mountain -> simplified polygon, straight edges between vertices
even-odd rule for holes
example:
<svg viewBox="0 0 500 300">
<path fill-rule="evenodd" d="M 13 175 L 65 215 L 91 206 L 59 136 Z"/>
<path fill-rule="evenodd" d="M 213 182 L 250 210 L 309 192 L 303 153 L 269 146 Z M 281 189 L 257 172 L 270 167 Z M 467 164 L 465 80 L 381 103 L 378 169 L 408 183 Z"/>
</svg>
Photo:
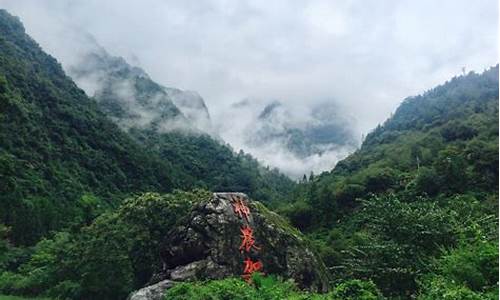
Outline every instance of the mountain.
<svg viewBox="0 0 500 300">
<path fill-rule="evenodd" d="M 0 222 L 10 227 L 11 241 L 16 244 L 32 244 L 50 231 L 70 226 L 77 226 L 87 223 L 104 210 L 114 207 L 125 196 L 135 192 L 150 191 L 166 192 L 176 188 L 207 187 L 216 190 L 228 189 L 246 192 L 265 201 L 270 201 L 276 196 L 282 197 L 293 188 L 293 182 L 275 170 L 266 169 L 245 153 L 236 154 L 228 147 L 201 133 L 186 135 L 180 129 L 170 134 L 171 122 L 191 125 L 188 119 L 173 103 L 165 89 L 148 78 L 144 71 L 130 66 L 120 58 L 94 56 L 87 66 L 91 70 L 98 68 L 105 76 L 99 79 L 104 84 L 95 98 L 88 98 L 64 72 L 59 63 L 45 52 L 29 37 L 18 19 L 0 10 L 0 97 L 2 104 L 0 110 L 0 164 L 1 188 Z M 131 90 L 134 100 L 126 97 Z M 116 88 L 123 84 L 125 89 Z M 167 126 L 167 132 L 160 135 Z"/>
<path fill-rule="evenodd" d="M 80 222 L 86 211 L 98 210 L 97 206 L 103 206 L 130 192 L 144 190 L 168 191 L 178 186 L 172 173 L 173 167 L 137 143 L 108 119 L 100 110 L 96 102 L 85 95 L 64 72 L 55 59 L 48 55 L 26 34 L 20 21 L 1 9 L 0 14 L 0 95 L 1 99 L 0 124 L 0 159 L 1 193 L 0 222 L 11 227 L 12 240 L 17 243 L 32 243 L 49 231 L 74 222 Z M 94 199 L 94 195 L 102 198 L 103 203 Z"/>
<path fill-rule="evenodd" d="M 334 167 L 336 163 L 354 151 L 358 145 L 358 140 L 355 136 L 354 129 L 355 120 L 339 105 L 333 101 L 327 101 L 303 104 L 299 103 L 285 103 L 253 98 L 241 101 L 233 104 L 221 113 L 225 117 L 218 119 L 216 123 L 222 137 L 233 145 L 244 149 L 267 164 L 276 167 L 289 176 L 297 180 L 312 172 L 317 174 Z M 226 118 L 238 115 L 237 122 L 225 122 Z"/>
<path fill-rule="evenodd" d="M 194 93 L 172 90 L 154 82 L 144 71 L 131 66 L 122 59 L 110 57 L 95 66 L 103 75 L 90 98 L 67 76 L 57 61 L 43 51 L 25 32 L 20 20 L 0 9 L 0 294 L 58 299 L 124 299 L 131 291 L 160 280 L 196 279 L 176 284 L 165 295 L 173 299 L 448 299 L 498 299 L 498 219 L 499 65 L 485 71 L 459 76 L 423 94 L 405 99 L 394 114 L 367 136 L 360 148 L 329 170 L 295 184 L 276 170 L 270 170 L 244 152 L 234 153 L 230 147 L 196 128 L 194 109 L 207 117 L 199 97 Z M 304 134 L 308 130 L 336 115 L 332 124 L 344 124 L 337 108 L 324 105 L 305 113 L 276 102 L 254 115 L 236 114 L 231 126 L 239 125 L 241 119 L 258 120 L 274 140 L 288 141 L 290 128 L 305 132 L 295 145 L 305 138 L 320 144 L 330 140 L 330 128 Z M 224 278 L 223 274 L 252 276 L 250 285 L 237 278 Z M 332 292 L 322 295 L 300 291 L 300 287 Z M 262 202 L 268 202 L 291 222 L 268 210 Z M 239 193 L 212 193 L 219 190 L 248 191 L 249 198 Z M 133 296 L 156 291 L 162 286 L 153 285 Z M 248 101 L 237 104 L 243 109 L 256 103 Z M 170 126 L 178 121 L 184 126 Z"/>
<path fill-rule="evenodd" d="M 81 38 L 87 43 L 87 47 L 78 58 L 71 65 L 67 67 L 68 73 L 78 85 L 83 87 L 89 95 L 95 98 L 102 110 L 122 128 L 126 130 L 132 127 L 138 127 L 142 128 L 153 127 L 161 131 L 190 131 L 214 134 L 208 109 L 203 99 L 196 91 L 185 91 L 175 88 L 162 86 L 151 79 L 143 69 L 131 65 L 121 57 L 112 56 L 96 42 L 92 36 L 86 35 Z"/>
<path fill-rule="evenodd" d="M 118 125 L 138 142 L 175 167 L 179 174 L 177 178 L 182 188 L 187 189 L 201 187 L 216 191 L 235 191 L 244 192 L 262 201 L 267 202 L 284 200 L 293 188 L 294 183 L 278 171 L 263 167 L 257 160 L 242 152 L 236 153 L 217 136 L 212 126 L 208 110 L 199 93 L 162 86 L 149 77 L 144 70 L 130 65 L 122 58 L 111 56 L 101 47 L 95 44 L 92 51 L 83 56 L 79 63 L 67 68 L 72 77 L 83 85 L 92 87 L 93 97 L 104 112 Z"/>
<path fill-rule="evenodd" d="M 213 127 L 208 109 L 203 99 L 197 92 L 193 91 L 184 91 L 174 88 L 169 88 L 165 87 L 164 89 L 173 102 L 181 111 L 192 124 L 199 130 L 212 135 L 216 134 Z"/>
<path fill-rule="evenodd" d="M 77 83 L 81 82 L 83 86 L 91 87 L 90 93 L 97 101 L 101 109 L 122 128 L 126 130 L 132 127 L 153 127 L 162 130 L 172 130 L 184 128 L 188 130 L 192 125 L 172 100 L 165 89 L 150 79 L 148 75 L 140 68 L 131 66 L 122 58 L 110 56 L 106 51 L 96 45 L 94 51 L 84 54 L 79 64 L 68 67 L 68 72 Z"/>
<path fill-rule="evenodd" d="M 253 134 L 249 136 L 248 143 L 256 147 L 260 147 L 268 143 L 276 143 L 284 144 L 289 151 L 301 158 L 317 154 L 321 155 L 326 152 L 345 147 L 355 149 L 356 143 L 354 136 L 348 121 L 341 114 L 333 103 L 322 103 L 313 107 L 309 115 L 303 120 L 297 120 L 294 116 L 290 108 L 278 101 L 275 101 L 265 106 L 258 116 L 255 128 Z"/>
<path fill-rule="evenodd" d="M 234 204 L 227 203 L 227 194 L 215 194 L 200 190 L 189 192 L 174 191 L 168 194 L 146 193 L 129 197 L 115 210 L 105 212 L 80 230 L 63 230 L 39 242 L 28 255 L 12 249 L 0 240 L 0 249 L 8 249 L 7 255 L 0 256 L 0 290 L 5 293 L 75 299 L 124 299 L 132 290 L 149 285 L 131 296 L 135 299 L 149 299 L 167 290 L 167 296 L 176 299 L 278 298 L 357 299 L 497 299 L 498 285 L 498 66 L 479 75 L 474 73 L 456 78 L 419 96 L 408 98 L 385 123 L 368 135 L 360 149 L 342 161 L 332 170 L 310 178 L 299 185 L 293 193 L 293 201 L 282 202 L 279 211 L 306 234 L 301 236 L 283 219 L 255 201 L 247 201 L 249 211 L 238 210 L 250 217 L 246 221 L 256 230 L 251 232 L 256 242 L 265 241 L 264 245 L 250 258 L 263 260 L 256 267 L 272 266 L 275 272 L 292 265 L 307 269 L 311 265 L 302 259 L 318 255 L 328 268 L 331 293 L 322 295 L 301 293 L 285 276 L 284 282 L 271 276 L 255 276 L 253 287 L 235 278 L 210 281 L 203 279 L 225 277 L 218 274 L 234 268 L 234 275 L 245 271 L 244 264 L 239 265 L 232 260 L 242 254 L 237 250 L 246 234 L 238 235 L 238 225 L 230 220 L 238 219 Z M 306 254 L 294 257 L 297 251 L 285 251 L 295 244 L 307 248 Z M 316 272 L 307 272 L 306 276 L 298 275 L 298 284 L 310 284 L 307 278 Z M 199 281 L 178 283 L 172 281 L 195 277 Z M 287 278 L 296 278 L 297 274 L 287 274 Z M 5 228 L 0 227 L 0 234 L 5 236 Z M 225 252 L 234 253 L 225 259 Z M 294 259 L 282 259 L 289 255 Z"/>
<path fill-rule="evenodd" d="M 282 206 L 282 211 L 297 226 L 315 238 L 324 259 L 336 278 L 371 278 L 387 296 L 408 298 L 420 295 L 421 299 L 442 299 L 451 294 L 456 295 L 456 299 L 492 297 L 498 288 L 498 137 L 499 133 L 498 116 L 499 69 L 497 65 L 481 74 L 471 73 L 465 76 L 455 77 L 446 83 L 417 96 L 407 98 L 387 121 L 368 134 L 360 149 L 338 163 L 334 169 L 311 178 L 295 192 L 295 204 Z M 469 255 L 482 258 L 473 261 Z M 472 273 L 460 273 L 466 268 Z"/>
</svg>

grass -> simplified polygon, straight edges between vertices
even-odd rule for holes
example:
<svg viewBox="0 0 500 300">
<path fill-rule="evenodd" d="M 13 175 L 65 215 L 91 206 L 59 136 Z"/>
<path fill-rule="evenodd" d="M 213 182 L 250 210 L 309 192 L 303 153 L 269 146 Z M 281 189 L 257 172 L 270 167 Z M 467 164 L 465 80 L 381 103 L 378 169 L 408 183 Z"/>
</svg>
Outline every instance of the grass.
<svg viewBox="0 0 500 300">
<path fill-rule="evenodd" d="M 0 300 L 51 300 L 48 298 L 28 298 L 16 296 L 2 295 L 0 295 Z"/>
</svg>

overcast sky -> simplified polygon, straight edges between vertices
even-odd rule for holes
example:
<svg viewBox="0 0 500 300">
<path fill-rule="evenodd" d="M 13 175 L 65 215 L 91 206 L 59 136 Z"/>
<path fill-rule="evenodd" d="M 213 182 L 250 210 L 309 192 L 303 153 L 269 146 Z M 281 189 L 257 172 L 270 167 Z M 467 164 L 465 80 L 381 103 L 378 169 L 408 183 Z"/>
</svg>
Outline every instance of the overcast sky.
<svg viewBox="0 0 500 300">
<path fill-rule="evenodd" d="M 225 0 L 143 0 L 139 1 L 109 0 L 0 0 L 0 6 L 21 18 L 27 30 L 41 45 L 44 49 L 66 64 L 73 59 L 79 44 L 63 33 L 64 29 L 89 32 L 110 54 L 122 56 L 131 63 L 140 66 L 155 80 L 164 85 L 198 91 L 205 99 L 214 119 L 220 118 L 230 104 L 245 99 L 277 99 L 289 104 L 311 105 L 329 100 L 341 103 L 357 121 L 356 129 L 359 134 L 365 133 L 388 117 L 404 97 L 420 93 L 460 73 L 462 68 L 479 72 L 498 62 L 498 5 L 496 0 L 417 0 L 301 1 L 257 0 L 247 1 Z"/>
</svg>

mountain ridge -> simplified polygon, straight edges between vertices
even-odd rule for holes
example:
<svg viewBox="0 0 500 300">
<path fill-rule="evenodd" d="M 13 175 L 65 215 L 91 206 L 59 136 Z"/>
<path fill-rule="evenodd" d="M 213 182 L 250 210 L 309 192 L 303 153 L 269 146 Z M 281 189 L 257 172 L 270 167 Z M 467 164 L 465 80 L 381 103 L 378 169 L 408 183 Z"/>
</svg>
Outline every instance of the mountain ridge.
<svg viewBox="0 0 500 300">
<path fill-rule="evenodd" d="M 269 200 L 279 194 L 275 189 L 285 192 L 293 186 L 293 182 L 277 172 L 265 168 L 251 157 L 242 153 L 239 157 L 230 149 L 207 135 L 194 135 L 189 138 L 178 132 L 162 139 L 164 150 L 158 151 L 158 144 L 147 136 L 156 133 L 154 126 L 148 131 L 136 131 L 136 136 L 123 131 L 109 119 L 109 115 L 102 111 L 98 102 L 90 98 L 67 76 L 58 62 L 42 50 L 36 42 L 27 35 L 20 20 L 1 9 L 0 14 L 0 88 L 2 104 L 0 112 L 0 167 L 2 175 L 0 222 L 11 227 L 12 241 L 17 244 L 32 244 L 50 231 L 69 226 L 88 223 L 99 213 L 116 205 L 127 194 L 144 191 L 168 192 L 175 188 L 206 187 L 217 189 L 232 188 L 254 194 L 271 195 L 262 199 Z M 162 87 L 150 80 L 145 80 L 144 72 L 133 68 L 123 68 L 126 72 L 131 71 L 142 76 L 138 87 L 144 88 L 144 103 L 148 103 L 150 87 L 166 96 Z M 177 115 L 181 112 L 169 101 L 165 110 L 159 114 L 159 118 L 170 116 L 170 111 Z"/>
</svg>

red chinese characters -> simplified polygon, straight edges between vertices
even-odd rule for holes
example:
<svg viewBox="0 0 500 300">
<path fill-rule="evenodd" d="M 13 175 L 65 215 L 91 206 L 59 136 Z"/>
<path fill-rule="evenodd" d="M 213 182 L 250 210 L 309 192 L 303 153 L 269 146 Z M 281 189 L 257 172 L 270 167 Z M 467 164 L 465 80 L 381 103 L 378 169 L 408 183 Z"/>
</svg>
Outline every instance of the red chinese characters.
<svg viewBox="0 0 500 300">
<path fill-rule="evenodd" d="M 253 261 L 249 258 L 246 258 L 244 262 L 244 269 L 242 277 L 248 282 L 252 281 L 251 280 L 251 276 L 254 272 L 258 272 L 262 270 L 263 266 L 263 265 L 259 260 L 255 261 Z"/>
<path fill-rule="evenodd" d="M 232 199 L 233 212 L 241 219 L 247 224 L 243 225 L 240 229 L 242 241 L 239 247 L 240 253 L 250 254 L 252 249 L 255 251 L 254 254 L 261 249 L 256 245 L 256 241 L 254 237 L 254 233 L 253 229 L 249 225 L 249 217 L 251 216 L 249 207 L 248 207 L 240 196 L 233 196 Z M 251 277 L 254 272 L 261 272 L 263 269 L 263 263 L 259 260 L 255 261 L 248 257 L 246 257 L 244 261 L 244 268 L 242 277 L 249 283 L 251 282 Z"/>
<path fill-rule="evenodd" d="M 241 232 L 242 242 L 239 248 L 240 252 L 246 251 L 244 252 L 249 252 L 252 248 L 256 250 L 260 250 L 260 247 L 255 246 L 255 240 L 253 236 L 253 229 L 247 225 L 240 229 Z"/>
<path fill-rule="evenodd" d="M 234 213 L 239 215 L 240 218 L 244 218 L 243 217 L 248 221 L 248 217 L 250 216 L 250 210 L 243 201 L 240 197 L 237 197 L 232 204 Z"/>
</svg>

